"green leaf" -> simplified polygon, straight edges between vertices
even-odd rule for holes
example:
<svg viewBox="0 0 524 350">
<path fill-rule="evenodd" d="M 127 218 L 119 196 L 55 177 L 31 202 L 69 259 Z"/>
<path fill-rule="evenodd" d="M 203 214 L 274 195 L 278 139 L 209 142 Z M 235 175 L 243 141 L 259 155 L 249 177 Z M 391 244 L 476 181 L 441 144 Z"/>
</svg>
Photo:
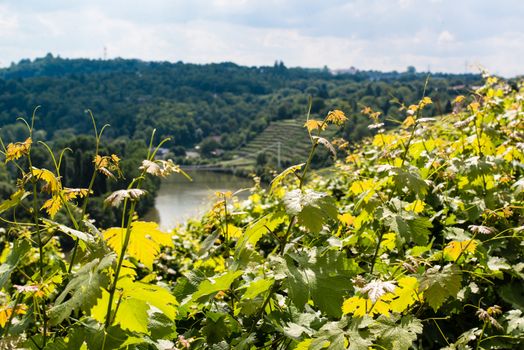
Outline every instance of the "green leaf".
<svg viewBox="0 0 524 350">
<path fill-rule="evenodd" d="M 251 224 L 247 227 L 244 233 L 240 239 L 239 239 L 235 249 L 235 257 L 238 259 L 244 249 L 245 250 L 249 246 L 254 248 L 262 236 L 269 233 L 269 230 L 273 231 L 281 224 L 285 221 L 285 216 L 283 212 L 279 212 L 269 215 L 265 216 Z"/>
<path fill-rule="evenodd" d="M 397 323 L 398 319 L 393 316 L 389 317 L 381 316 L 375 322 L 370 325 L 370 330 L 378 339 L 377 343 L 386 349 L 397 350 L 406 350 L 410 349 L 417 338 L 417 334 L 421 334 L 423 330 L 421 321 L 410 315 L 401 317 L 399 324 Z"/>
<path fill-rule="evenodd" d="M 305 163 L 300 163 L 302 164 L 294 165 L 289 167 L 283 171 L 273 179 L 271 183 L 270 192 L 273 192 L 275 188 L 279 186 L 280 184 L 288 175 L 293 174 L 297 171 L 300 170 Z"/>
<path fill-rule="evenodd" d="M 0 214 L 18 205 L 23 199 L 27 197 L 30 193 L 20 189 L 14 193 L 10 196 L 10 199 L 3 201 L 0 205 Z"/>
<path fill-rule="evenodd" d="M 401 214 L 392 213 L 388 208 L 384 212 L 384 222 L 389 229 L 397 233 L 397 237 L 402 237 L 403 242 L 410 243 L 412 242 L 418 245 L 422 246 L 427 244 L 431 232 L 429 229 L 432 225 L 428 218 L 415 215 L 416 214 L 405 212 Z"/>
<path fill-rule="evenodd" d="M 517 310 L 513 309 L 515 310 L 510 310 L 505 317 L 507 322 L 507 333 L 513 333 L 517 335 L 520 334 L 520 335 L 524 335 L 524 318 L 521 310 Z"/>
<path fill-rule="evenodd" d="M 450 264 L 441 269 L 439 265 L 437 265 L 427 270 L 420 283 L 420 290 L 424 292 L 425 299 L 436 312 L 448 297 L 456 297 L 461 287 L 461 279 L 462 281 L 461 271 L 457 266 Z"/>
<path fill-rule="evenodd" d="M 10 278 L 11 274 L 16 268 L 20 261 L 21 263 L 25 255 L 31 248 L 30 244 L 25 240 L 19 239 L 14 242 L 8 257 L 7 256 L 6 262 L 0 265 L 0 290 L 2 290 Z"/>
<path fill-rule="evenodd" d="M 428 184 L 420 175 L 419 169 L 415 167 L 410 167 L 410 169 L 406 170 L 402 168 L 393 168 L 389 170 L 393 177 L 396 187 L 398 191 L 404 191 L 406 188 L 408 192 L 416 194 L 420 198 L 427 194 L 428 190 Z"/>
<path fill-rule="evenodd" d="M 76 238 L 86 243 L 91 245 L 94 244 L 94 237 L 91 235 L 81 231 L 73 229 L 67 226 L 63 225 L 51 220 L 43 218 L 42 221 L 49 227 L 53 227 L 66 234 L 73 238 L 73 239 Z"/>
<path fill-rule="evenodd" d="M 127 298 L 121 300 L 118 311 L 114 320 L 116 324 L 120 324 L 120 327 L 125 330 L 142 333 L 148 333 L 148 322 L 149 324 L 148 315 L 149 305 L 145 301 L 132 298 Z"/>
<path fill-rule="evenodd" d="M 58 324 L 68 317 L 72 312 L 80 309 L 87 312 L 97 303 L 97 299 L 102 296 L 102 288 L 107 287 L 109 280 L 107 273 L 107 268 L 111 266 L 115 259 L 115 255 L 111 254 L 101 259 L 95 259 L 89 262 L 74 274 L 70 281 L 62 292 L 55 301 L 55 305 L 49 310 L 50 319 L 52 324 Z"/>
<path fill-rule="evenodd" d="M 241 298 L 242 300 L 247 299 L 252 299 L 265 292 L 270 289 L 273 284 L 274 284 L 274 280 L 270 279 L 260 279 L 252 282 L 247 286 L 246 290 L 242 296 Z"/>
<path fill-rule="evenodd" d="M 297 189 L 286 193 L 283 199 L 286 210 L 289 215 L 297 216 L 299 224 L 304 226 L 313 233 L 319 233 L 323 225 L 330 219 L 336 219 L 338 214 L 334 199 L 326 194 L 309 189 L 304 191 Z"/>
<path fill-rule="evenodd" d="M 198 290 L 192 295 L 192 300 L 197 301 L 201 298 L 213 295 L 220 291 L 228 290 L 234 280 L 243 274 L 243 271 L 229 271 L 223 275 L 216 278 L 208 279 L 204 280 L 199 286 Z"/>
<path fill-rule="evenodd" d="M 150 305 L 155 307 L 158 309 L 171 320 L 173 320 L 177 313 L 177 307 L 178 303 L 174 295 L 167 289 L 161 286 L 132 280 L 128 278 L 120 280 L 117 287 L 122 289 L 123 296 L 143 301 Z"/>
<path fill-rule="evenodd" d="M 340 317 L 342 313 L 341 308 L 344 297 L 352 285 L 351 278 L 357 274 L 360 270 L 357 264 L 355 265 L 341 253 L 333 250 L 327 252 L 323 255 L 319 254 L 315 248 L 308 253 L 305 252 L 300 255 L 288 255 L 286 259 L 286 264 L 288 277 L 285 281 L 291 300 L 301 311 L 310 298 L 313 301 L 315 306 L 332 317 Z"/>
</svg>

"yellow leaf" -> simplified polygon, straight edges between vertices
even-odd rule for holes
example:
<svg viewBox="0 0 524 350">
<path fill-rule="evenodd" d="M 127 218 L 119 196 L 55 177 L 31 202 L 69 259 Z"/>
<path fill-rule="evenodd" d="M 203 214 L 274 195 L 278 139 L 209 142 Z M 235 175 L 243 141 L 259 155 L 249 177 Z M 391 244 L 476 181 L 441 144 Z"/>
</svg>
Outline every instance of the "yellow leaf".
<svg viewBox="0 0 524 350">
<path fill-rule="evenodd" d="M 374 137 L 373 141 L 373 145 L 379 147 L 386 147 L 386 148 L 396 142 L 396 136 L 391 134 L 376 134 Z"/>
<path fill-rule="evenodd" d="M 327 116 L 326 121 L 330 122 L 336 125 L 341 125 L 348 119 L 342 111 L 338 110 L 333 110 L 335 111 L 330 111 Z"/>
<path fill-rule="evenodd" d="M 61 198 L 57 195 L 55 195 L 51 197 L 51 198 L 44 202 L 43 206 L 41 207 L 42 211 L 44 208 L 52 219 L 60 209 L 62 206 L 62 202 Z"/>
<path fill-rule="evenodd" d="M 13 143 L 8 144 L 6 151 L 6 158 L 5 162 L 6 162 L 19 159 L 22 156 L 28 154 L 29 151 L 32 143 L 32 139 L 31 138 L 27 138 L 24 142 L 17 142 L 13 144 Z"/>
<path fill-rule="evenodd" d="M 453 101 L 453 104 L 457 104 L 462 102 L 465 98 L 465 96 L 461 95 L 457 96 Z"/>
<path fill-rule="evenodd" d="M 408 116 L 404 121 L 402 125 L 405 128 L 407 128 L 415 124 L 415 118 L 414 120 L 413 116 Z"/>
<path fill-rule="evenodd" d="M 414 304 L 418 300 L 417 295 L 418 282 L 417 278 L 413 277 L 404 277 L 398 280 L 398 285 L 395 290 L 393 299 L 390 303 L 390 307 L 391 311 L 397 312 L 401 312 L 405 311 L 408 307 Z"/>
<path fill-rule="evenodd" d="M 32 175 L 38 179 L 43 181 L 46 182 L 46 190 L 49 192 L 54 193 L 58 192 L 61 188 L 60 182 L 52 172 L 46 169 L 40 169 L 33 167 L 32 171 Z"/>
<path fill-rule="evenodd" d="M 63 205 L 64 201 L 69 202 L 70 200 L 83 197 L 87 195 L 88 191 L 87 189 L 77 189 L 65 188 L 62 192 L 62 199 L 59 193 L 54 193 L 52 197 L 45 202 L 41 208 L 46 210 L 50 217 L 53 218 Z"/>
<path fill-rule="evenodd" d="M 474 240 L 467 240 L 462 242 L 458 241 L 452 241 L 447 244 L 443 251 L 445 256 L 450 260 L 456 260 L 460 255 L 463 251 L 473 253 L 476 248 L 478 243 Z"/>
<path fill-rule="evenodd" d="M 13 308 L 9 306 L 5 305 L 0 307 L 0 325 L 3 329 L 7 323 L 13 312 Z M 15 313 L 18 314 L 24 314 L 26 313 L 24 305 L 17 305 Z"/>
<path fill-rule="evenodd" d="M 77 198 L 82 198 L 86 196 L 89 192 L 89 190 L 88 189 L 76 188 L 64 188 L 63 193 L 63 197 L 65 201 L 70 201 Z"/>
<path fill-rule="evenodd" d="M 354 296 L 345 300 L 342 306 L 342 311 L 344 315 L 351 313 L 358 317 L 362 317 L 366 315 L 367 305 L 371 305 L 371 301 L 357 296 Z"/>
<path fill-rule="evenodd" d="M 313 339 L 306 339 L 297 344 L 297 346 L 293 349 L 296 350 L 308 350 L 313 341 Z"/>
<path fill-rule="evenodd" d="M 172 247 L 173 243 L 170 235 L 161 231 L 156 223 L 150 222 L 136 221 L 131 224 L 131 229 L 129 243 L 127 250 L 127 254 L 141 262 L 151 270 L 153 267 L 153 263 L 160 251 L 160 246 L 168 246 Z M 121 253 L 122 246 L 124 242 L 126 232 L 126 228 L 111 228 L 103 232 L 104 238 L 108 244 L 117 254 Z"/>
<path fill-rule="evenodd" d="M 421 105 L 425 105 L 432 104 L 432 100 L 431 98 L 426 96 L 426 97 L 423 98 L 420 103 Z"/>
<path fill-rule="evenodd" d="M 419 213 L 423 211 L 425 206 L 425 203 L 422 201 L 417 199 L 413 202 L 405 206 L 405 209 L 409 211 L 411 211 L 415 213 Z"/>
<path fill-rule="evenodd" d="M 383 239 L 381 245 L 381 247 L 383 247 L 389 251 L 393 250 L 396 246 L 396 234 L 392 232 L 391 233 L 387 233 L 383 235 Z"/>
<path fill-rule="evenodd" d="M 230 238 L 237 238 L 241 237 L 242 233 L 242 229 L 232 224 L 228 224 L 226 230 L 227 234 L 229 237 Z"/>
<path fill-rule="evenodd" d="M 354 296 L 350 298 L 345 300 L 342 307 L 342 311 L 344 315 L 351 313 L 357 317 L 362 317 L 368 314 L 372 316 L 376 314 L 389 315 L 390 308 L 387 301 L 391 300 L 391 293 L 387 293 L 389 294 L 384 295 L 378 300 L 373 304 L 371 300 L 357 296 Z"/>
<path fill-rule="evenodd" d="M 353 182 L 351 186 L 350 187 L 350 192 L 351 192 L 355 195 L 357 195 L 364 192 L 365 191 L 373 189 L 374 185 L 374 181 L 373 179 L 369 179 L 367 180 L 357 181 Z"/>
<path fill-rule="evenodd" d="M 327 126 L 326 124 L 321 121 L 312 119 L 309 119 L 304 125 L 304 127 L 306 127 L 308 131 L 309 132 L 310 132 L 317 129 L 324 130 Z"/>
<path fill-rule="evenodd" d="M 355 218 L 350 214 L 349 213 L 339 214 L 338 217 L 339 221 L 347 226 L 349 226 L 353 224 Z"/>
<path fill-rule="evenodd" d="M 275 189 L 288 175 L 293 174 L 297 171 L 300 170 L 305 163 L 301 163 L 301 164 L 291 166 L 286 169 L 274 178 L 271 183 L 270 192 L 273 192 Z"/>
</svg>

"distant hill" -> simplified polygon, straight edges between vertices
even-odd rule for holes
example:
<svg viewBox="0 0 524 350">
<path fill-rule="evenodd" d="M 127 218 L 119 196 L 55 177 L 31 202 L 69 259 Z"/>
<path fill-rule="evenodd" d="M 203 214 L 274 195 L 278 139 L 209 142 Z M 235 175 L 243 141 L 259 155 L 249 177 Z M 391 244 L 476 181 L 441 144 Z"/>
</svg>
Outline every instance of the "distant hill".
<svg viewBox="0 0 524 350">
<path fill-rule="evenodd" d="M 313 96 L 313 114 L 323 115 L 332 109 L 341 109 L 352 118 L 342 135 L 355 140 L 369 133 L 366 119 L 358 111 L 368 105 L 395 119 L 398 115 L 398 103 L 412 103 L 422 96 L 427 73 L 359 71 L 354 69 L 342 74 L 334 74 L 326 69 L 287 68 L 281 61 L 267 67 L 247 67 L 229 63 L 207 64 L 203 65 L 121 59 L 108 60 L 66 59 L 49 55 L 34 60 L 23 60 L 8 68 L 0 69 L 0 123 L 2 137 L 7 140 L 20 139 L 24 129 L 14 121 L 18 116 L 29 116 L 36 106 L 41 106 L 37 114 L 36 128 L 42 130 L 41 137 L 49 140 L 68 137 L 75 134 L 91 133 L 91 122 L 85 110 L 92 110 L 99 124 L 111 124 L 105 136 L 115 139 L 120 138 L 146 139 L 155 127 L 160 137 L 172 137 L 170 149 L 181 156 L 185 150 L 210 139 L 219 139 L 219 147 L 225 150 L 237 149 L 256 137 L 273 121 L 303 118 L 308 96 Z M 479 75 L 469 75 L 433 74 L 425 91 L 436 103 L 428 110 L 428 114 L 440 114 L 450 109 L 449 100 L 481 81 Z"/>
</svg>

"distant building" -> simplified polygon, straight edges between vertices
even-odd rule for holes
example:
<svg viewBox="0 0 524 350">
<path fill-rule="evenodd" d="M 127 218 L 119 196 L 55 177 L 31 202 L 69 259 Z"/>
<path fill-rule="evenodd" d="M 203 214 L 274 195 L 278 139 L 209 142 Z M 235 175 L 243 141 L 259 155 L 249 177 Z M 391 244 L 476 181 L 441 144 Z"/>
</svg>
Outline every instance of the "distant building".
<svg viewBox="0 0 524 350">
<path fill-rule="evenodd" d="M 358 71 L 358 69 L 353 66 L 349 67 L 351 68 L 336 69 L 329 71 L 334 75 L 346 74 L 350 74 L 352 75 L 357 73 Z"/>
</svg>

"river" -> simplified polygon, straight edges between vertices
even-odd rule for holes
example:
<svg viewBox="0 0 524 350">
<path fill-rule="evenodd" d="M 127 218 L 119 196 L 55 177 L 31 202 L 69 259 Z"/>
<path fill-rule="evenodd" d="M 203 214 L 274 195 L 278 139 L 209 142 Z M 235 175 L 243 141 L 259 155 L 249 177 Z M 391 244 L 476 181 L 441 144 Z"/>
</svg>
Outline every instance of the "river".
<svg viewBox="0 0 524 350">
<path fill-rule="evenodd" d="M 199 217 L 207 211 L 211 206 L 215 199 L 215 192 L 219 192 L 230 191 L 234 192 L 239 190 L 252 187 L 254 182 L 250 179 L 241 177 L 226 173 L 221 173 L 209 171 L 198 170 L 196 171 L 187 171 L 193 180 L 191 182 L 184 177 L 176 174 L 172 175 L 167 179 L 163 180 L 160 187 L 155 200 L 155 207 L 146 215 L 146 219 L 158 222 L 162 230 L 170 230 L 179 224 L 183 224 L 187 219 Z M 249 191 L 245 191 L 238 196 L 241 198 L 245 198 L 249 195 Z"/>
</svg>

